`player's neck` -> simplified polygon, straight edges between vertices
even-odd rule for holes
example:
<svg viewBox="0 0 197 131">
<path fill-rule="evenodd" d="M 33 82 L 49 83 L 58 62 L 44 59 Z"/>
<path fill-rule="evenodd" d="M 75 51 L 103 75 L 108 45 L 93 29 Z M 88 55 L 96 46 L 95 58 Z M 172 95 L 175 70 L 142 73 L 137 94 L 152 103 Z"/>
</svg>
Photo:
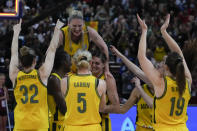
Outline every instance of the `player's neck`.
<svg viewBox="0 0 197 131">
<path fill-rule="evenodd" d="M 81 40 L 81 36 L 83 35 L 77 36 L 76 36 L 72 34 L 71 36 L 71 40 L 75 43 L 79 43 Z"/>
<path fill-rule="evenodd" d="M 33 67 L 27 67 L 29 68 L 24 68 L 23 71 L 25 72 L 29 72 L 33 70 L 35 68 Z"/>
<path fill-rule="evenodd" d="M 88 70 L 90 69 L 81 69 L 79 70 L 78 70 L 77 74 L 90 74 L 92 73 Z"/>
</svg>

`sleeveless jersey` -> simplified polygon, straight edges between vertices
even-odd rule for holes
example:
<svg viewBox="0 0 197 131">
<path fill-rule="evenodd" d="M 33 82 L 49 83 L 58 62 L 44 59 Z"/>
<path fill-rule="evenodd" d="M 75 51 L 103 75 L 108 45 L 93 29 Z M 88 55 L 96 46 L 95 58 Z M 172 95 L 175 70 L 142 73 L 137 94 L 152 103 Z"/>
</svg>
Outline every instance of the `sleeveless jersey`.
<svg viewBox="0 0 197 131">
<path fill-rule="evenodd" d="M 97 91 L 97 86 L 98 79 L 97 78 L 93 76 L 88 74 L 86 75 L 81 75 L 77 74 L 79 75 L 73 75 L 68 77 L 68 82 L 67 89 L 65 97 L 66 104 L 67 108 L 67 112 L 65 116 L 65 124 L 68 125 L 76 126 L 89 125 L 98 124 L 101 122 L 101 118 L 99 112 L 100 97 Z"/>
<path fill-rule="evenodd" d="M 69 30 L 69 26 L 65 26 L 67 27 L 62 28 L 64 40 L 63 39 L 64 45 L 64 50 L 71 56 L 72 56 L 76 53 L 78 49 L 81 49 L 88 50 L 89 46 L 89 38 L 87 28 L 86 26 L 83 26 L 83 31 L 81 32 L 85 32 L 83 34 L 83 38 L 79 43 L 75 43 L 71 40 L 71 36 L 69 36 L 70 34 L 68 33 L 72 33 Z"/>
<path fill-rule="evenodd" d="M 188 118 L 187 115 L 187 109 L 188 103 L 190 99 L 191 95 L 190 96 L 189 84 L 187 80 L 186 83 L 186 87 L 185 91 L 182 96 L 183 97 L 179 97 L 178 88 L 175 80 L 167 76 L 164 77 L 165 83 L 165 88 L 164 92 L 162 96 L 158 98 L 156 96 L 154 99 L 154 125 L 155 129 L 157 126 L 169 127 L 179 125 L 185 125 Z"/>
<path fill-rule="evenodd" d="M 146 128 L 152 128 L 151 119 L 152 121 L 152 110 L 146 103 L 142 97 L 141 96 L 137 104 L 137 112 L 136 121 L 136 125 Z M 144 84 L 143 87 L 144 92 L 149 96 L 152 98 L 154 98 L 154 94 L 150 91 L 148 85 L 146 84 Z"/>
<path fill-rule="evenodd" d="M 63 121 L 64 119 L 64 115 L 60 113 L 62 112 L 59 112 L 58 107 L 57 107 L 54 99 L 53 96 L 49 95 L 48 96 L 48 101 L 49 109 L 52 115 L 51 117 L 52 121 Z M 56 76 L 59 80 L 60 81 L 61 81 L 61 77 L 56 73 L 52 73 L 51 75 Z"/>
<path fill-rule="evenodd" d="M 49 128 L 48 119 L 48 113 L 47 94 L 47 89 L 45 85 L 42 82 L 39 75 L 38 71 L 35 69 L 28 73 L 22 72 L 24 71 L 19 71 L 15 82 L 14 93 L 15 98 L 17 104 L 14 110 L 15 129 L 28 129 L 26 130 L 35 129 L 40 129 Z"/>
<path fill-rule="evenodd" d="M 99 113 L 101 114 L 102 122 L 101 121 L 102 129 L 104 131 L 111 131 L 112 130 L 111 127 L 111 120 L 109 116 L 109 113 Z M 105 75 L 103 74 L 101 75 L 97 78 L 104 80 L 105 80 Z M 109 104 L 109 100 L 106 94 L 106 100 L 107 104 Z"/>
</svg>

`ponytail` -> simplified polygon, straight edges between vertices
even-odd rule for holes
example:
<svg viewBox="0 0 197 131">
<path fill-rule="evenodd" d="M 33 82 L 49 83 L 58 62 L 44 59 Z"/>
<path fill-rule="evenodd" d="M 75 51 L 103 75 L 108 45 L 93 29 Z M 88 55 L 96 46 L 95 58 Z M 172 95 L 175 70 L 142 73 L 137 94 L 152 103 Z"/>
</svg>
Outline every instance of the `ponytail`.
<svg viewBox="0 0 197 131">
<path fill-rule="evenodd" d="M 176 82 L 178 86 L 179 97 L 180 96 L 181 98 L 185 90 L 186 81 L 185 77 L 185 73 L 184 66 L 182 61 L 181 61 L 177 64 L 176 69 Z"/>
</svg>

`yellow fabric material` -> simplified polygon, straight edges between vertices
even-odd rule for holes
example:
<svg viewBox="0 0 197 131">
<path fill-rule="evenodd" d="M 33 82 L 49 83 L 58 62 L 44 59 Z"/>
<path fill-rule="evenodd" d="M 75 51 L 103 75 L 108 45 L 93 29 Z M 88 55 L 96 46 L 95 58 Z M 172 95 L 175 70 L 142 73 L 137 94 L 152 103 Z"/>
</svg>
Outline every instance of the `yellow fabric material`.
<svg viewBox="0 0 197 131">
<path fill-rule="evenodd" d="M 40 129 L 30 130 L 26 130 L 16 129 L 12 130 L 15 131 L 48 131 L 48 129 Z"/>
<path fill-rule="evenodd" d="M 152 127 L 151 121 L 152 119 L 152 110 L 146 103 L 142 97 L 141 97 L 138 102 L 137 105 L 137 112 L 136 121 L 136 125 L 143 127 L 153 128 Z M 145 84 L 143 85 L 143 89 L 147 95 L 151 97 L 152 98 L 154 98 L 154 96 L 150 91 L 148 88 L 148 86 L 149 85 Z"/>
<path fill-rule="evenodd" d="M 161 47 L 156 47 L 155 51 L 154 52 L 154 56 L 155 60 L 160 62 L 161 61 L 162 61 L 164 56 L 166 55 L 165 48 L 163 47 L 159 48 Z"/>
<path fill-rule="evenodd" d="M 83 26 L 83 39 L 78 43 L 74 43 L 71 39 L 71 35 L 69 38 L 69 26 L 65 26 L 67 27 L 62 28 L 62 30 L 64 33 L 64 51 L 66 51 L 71 57 L 76 53 L 78 49 L 82 49 L 87 50 L 89 49 L 89 38 L 87 28 L 86 26 Z M 72 63 L 71 67 L 71 71 L 75 73 L 77 70 L 76 65 Z"/>
<path fill-rule="evenodd" d="M 101 121 L 102 130 L 105 131 L 111 131 L 112 130 L 111 125 L 111 120 L 109 116 L 109 113 L 101 113 L 102 123 Z M 105 75 L 103 74 L 98 78 L 104 80 L 105 80 Z M 109 100 L 107 96 L 106 94 L 106 101 L 108 104 Z"/>
<path fill-rule="evenodd" d="M 187 124 L 177 125 L 178 126 L 169 125 L 167 128 L 166 125 L 159 124 L 158 126 L 157 124 L 157 128 L 156 126 L 154 131 L 189 131 L 186 125 Z"/>
<path fill-rule="evenodd" d="M 45 85 L 40 81 L 40 79 L 37 69 L 36 71 L 35 69 L 28 73 L 21 72 L 20 70 L 17 76 L 14 90 L 14 94 L 16 101 L 17 104 L 14 110 L 14 113 L 15 129 L 40 129 L 49 128 L 48 117 L 48 113 L 47 94 L 47 89 Z"/>
<path fill-rule="evenodd" d="M 99 94 L 98 94 L 96 85 L 97 85 L 96 77 L 95 77 L 91 75 L 73 75 L 68 77 L 68 86 L 65 98 L 66 103 L 67 107 L 67 112 L 65 116 L 65 123 L 66 127 L 68 125 L 76 126 L 87 125 L 100 124 L 101 120 L 100 114 L 99 113 L 99 109 L 100 99 Z"/>
<path fill-rule="evenodd" d="M 63 28 L 62 29 L 63 33 L 64 31 L 64 39 L 65 37 L 64 46 L 64 50 L 71 56 L 72 56 L 76 53 L 78 49 L 83 49 L 88 50 L 89 46 L 89 41 L 87 28 L 88 27 L 84 26 L 83 27 L 84 36 L 83 34 L 84 39 L 83 37 L 83 42 L 81 41 L 78 43 L 74 43 L 69 37 L 69 27 L 67 26 Z M 70 41 L 71 43 L 71 48 L 70 45 Z"/>
<path fill-rule="evenodd" d="M 177 86 L 176 81 L 171 78 L 167 76 L 165 78 L 164 76 L 165 82 L 165 89 L 163 95 L 159 98 L 154 97 L 154 129 L 156 129 L 162 125 L 164 127 L 169 127 L 173 128 L 173 126 L 176 126 L 185 124 L 188 118 L 187 113 L 187 111 L 188 103 L 191 97 L 188 83 L 186 80 L 186 87 L 185 92 L 184 92 L 182 97 L 179 98 L 179 95 Z"/>
<path fill-rule="evenodd" d="M 57 129 L 56 127 L 57 130 L 56 131 L 64 130 L 61 128 L 63 127 L 63 123 L 65 115 L 63 115 L 58 109 L 57 111 L 57 107 L 53 96 L 49 95 L 48 96 L 48 101 L 49 109 L 50 113 L 49 114 L 51 113 L 50 119 L 49 122 L 50 120 L 49 126 L 50 124 L 50 131 L 54 131 L 52 130 L 53 124 L 54 123 L 56 123 L 57 127 L 56 125 Z M 56 73 L 52 73 L 51 75 L 56 76 L 61 82 L 62 78 Z"/>
<path fill-rule="evenodd" d="M 151 128 L 145 128 L 137 125 L 136 128 L 136 130 L 134 131 L 153 131 L 153 129 Z"/>
<path fill-rule="evenodd" d="M 49 131 L 64 131 L 65 126 L 64 121 L 53 121 L 53 119 L 50 119 L 49 123 L 50 127 L 49 126 Z"/>
<path fill-rule="evenodd" d="M 64 131 L 102 131 L 101 126 L 100 124 L 95 124 L 91 125 L 87 125 L 79 126 L 75 126 L 67 125 L 69 126 L 66 125 L 64 129 Z"/>
</svg>

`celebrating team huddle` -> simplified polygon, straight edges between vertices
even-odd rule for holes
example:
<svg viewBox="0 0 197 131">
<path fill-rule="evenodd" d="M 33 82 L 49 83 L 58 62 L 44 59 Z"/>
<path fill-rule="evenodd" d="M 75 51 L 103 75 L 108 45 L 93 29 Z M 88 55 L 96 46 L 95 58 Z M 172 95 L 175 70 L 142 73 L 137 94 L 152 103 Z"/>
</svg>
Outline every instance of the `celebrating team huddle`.
<svg viewBox="0 0 197 131">
<path fill-rule="evenodd" d="M 141 28 L 142 34 L 139 42 L 138 57 L 140 67 L 134 64 L 118 51 L 114 46 L 110 46 L 111 52 L 122 60 L 129 70 L 137 76 L 133 80 L 136 87 L 131 93 L 129 98 L 125 104 L 120 105 L 115 79 L 109 70 L 108 59 L 109 61 L 108 49 L 102 37 L 92 28 L 84 25 L 82 12 L 74 10 L 71 14 L 68 21 L 68 26 L 63 27 L 64 24 L 58 20 L 55 27 L 53 36 L 47 51 L 45 59 L 39 69 L 35 69 L 36 63 L 36 55 L 34 50 L 28 47 L 24 46 L 18 50 L 18 39 L 21 29 L 22 20 L 13 27 L 14 32 L 11 50 L 11 59 L 9 71 L 9 75 L 14 87 L 14 93 L 17 105 L 14 110 L 14 120 L 15 122 L 14 131 L 49 131 L 79 131 L 111 131 L 111 121 L 108 113 L 125 114 L 135 103 L 137 106 L 136 131 L 187 131 L 186 120 L 187 122 L 187 108 L 190 97 L 190 88 L 192 81 L 191 74 L 188 68 L 181 50 L 177 44 L 166 30 L 169 24 L 170 19 L 170 15 L 167 16 L 165 21 L 161 28 L 161 34 L 171 51 L 164 60 L 164 64 L 159 69 L 154 67 L 150 60 L 146 56 L 146 40 L 148 27 L 145 22 L 137 15 L 138 22 Z M 93 50 L 89 49 L 91 42 L 96 46 Z M 140 78 L 145 84 L 141 87 Z"/>
</svg>

